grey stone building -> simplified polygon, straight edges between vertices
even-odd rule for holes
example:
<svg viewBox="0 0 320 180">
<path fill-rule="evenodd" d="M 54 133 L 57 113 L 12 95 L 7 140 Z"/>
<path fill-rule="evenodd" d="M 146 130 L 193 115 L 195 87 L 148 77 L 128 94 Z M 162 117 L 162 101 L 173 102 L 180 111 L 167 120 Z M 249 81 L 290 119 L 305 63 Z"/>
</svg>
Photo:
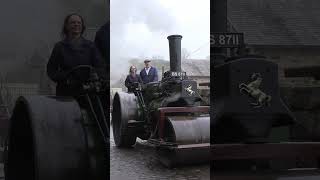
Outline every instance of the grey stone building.
<svg viewBox="0 0 320 180">
<path fill-rule="evenodd" d="M 302 139 L 320 139 L 320 112 L 319 108 L 320 100 L 320 82 L 312 77 L 292 78 L 284 77 L 283 68 L 296 67 L 320 65 L 320 1 L 316 0 L 228 0 L 228 12 L 229 30 L 235 32 L 240 32 L 244 33 L 246 44 L 257 54 L 266 55 L 270 60 L 279 64 L 281 94 L 283 99 L 295 115 L 298 126 L 293 126 L 290 132 L 294 137 Z M 287 132 L 282 130 L 280 132 Z"/>
<path fill-rule="evenodd" d="M 320 1 L 316 0 L 228 0 L 228 14 L 229 30 L 233 32 L 240 32 L 244 33 L 246 43 L 248 47 L 252 48 L 253 52 L 259 54 L 267 56 L 271 60 L 278 63 L 280 67 L 280 77 L 283 79 L 282 68 L 289 67 L 294 67 L 308 65 L 320 65 Z"/>
</svg>

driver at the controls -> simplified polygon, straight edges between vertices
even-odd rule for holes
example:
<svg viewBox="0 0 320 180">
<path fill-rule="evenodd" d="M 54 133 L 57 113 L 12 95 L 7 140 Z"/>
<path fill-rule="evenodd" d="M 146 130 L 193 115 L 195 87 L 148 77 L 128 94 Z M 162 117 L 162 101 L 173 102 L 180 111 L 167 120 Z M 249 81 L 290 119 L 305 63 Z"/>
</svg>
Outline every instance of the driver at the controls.
<svg viewBox="0 0 320 180">
<path fill-rule="evenodd" d="M 83 19 L 80 15 L 76 14 L 71 14 L 66 17 L 64 21 L 64 25 L 61 33 L 62 37 L 62 40 L 55 44 L 50 58 L 47 65 L 47 73 L 51 80 L 57 83 L 56 90 L 56 96 L 73 96 L 78 94 L 79 87 L 79 83 L 70 83 L 73 77 L 78 77 L 73 81 L 76 82 L 83 80 L 88 79 L 89 71 L 84 69 L 80 69 L 76 71 L 70 75 L 70 70 L 80 65 L 89 65 L 95 68 L 100 78 L 105 78 L 106 74 L 105 69 L 105 65 L 100 55 L 93 42 L 87 40 L 82 36 L 85 30 L 85 27 Z"/>
</svg>

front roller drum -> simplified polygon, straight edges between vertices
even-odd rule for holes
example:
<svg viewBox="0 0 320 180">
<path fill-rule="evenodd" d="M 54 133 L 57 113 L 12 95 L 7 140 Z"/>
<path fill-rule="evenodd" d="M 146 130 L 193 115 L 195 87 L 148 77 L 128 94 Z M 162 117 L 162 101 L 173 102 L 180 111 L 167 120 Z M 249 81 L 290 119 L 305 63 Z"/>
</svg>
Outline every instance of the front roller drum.
<svg viewBox="0 0 320 180">
<path fill-rule="evenodd" d="M 136 143 L 137 133 L 137 129 L 133 126 L 130 125 L 130 122 L 135 122 L 138 118 L 138 109 L 136 96 L 134 94 L 130 94 L 121 92 L 117 92 L 114 97 L 113 102 L 112 120 L 114 141 L 117 147 L 122 148 L 127 148 L 132 146 Z"/>
<path fill-rule="evenodd" d="M 159 144 L 161 145 L 157 147 L 157 153 L 161 161 L 164 165 L 168 167 L 172 167 L 180 165 L 195 164 L 205 163 L 210 161 L 210 116 L 200 116 L 196 117 L 188 116 L 171 116 L 166 118 L 165 135 L 164 139 L 168 140 L 169 142 Z M 173 143 L 170 145 L 170 142 Z"/>
<path fill-rule="evenodd" d="M 161 146 L 157 147 L 157 155 L 161 163 L 167 167 L 171 168 L 176 167 L 182 165 L 192 165 L 205 163 L 210 162 L 210 158 L 211 154 L 210 149 L 210 143 L 204 143 L 200 144 L 179 145 L 175 146 Z"/>
</svg>

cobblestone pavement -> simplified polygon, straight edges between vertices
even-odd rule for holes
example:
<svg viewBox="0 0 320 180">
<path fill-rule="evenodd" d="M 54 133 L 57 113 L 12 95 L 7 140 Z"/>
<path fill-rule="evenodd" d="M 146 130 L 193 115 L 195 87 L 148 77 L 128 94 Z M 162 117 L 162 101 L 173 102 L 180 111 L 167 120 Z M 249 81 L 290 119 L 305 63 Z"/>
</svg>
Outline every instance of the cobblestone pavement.
<svg viewBox="0 0 320 180">
<path fill-rule="evenodd" d="M 134 147 L 130 149 L 120 149 L 116 148 L 113 139 L 112 129 L 111 128 L 110 166 L 110 176 L 111 180 L 163 180 L 167 179 L 188 180 L 206 180 L 210 179 L 210 164 L 182 167 L 171 169 L 164 167 L 156 158 L 154 149 L 145 142 L 139 139 Z M 268 172 L 260 173 L 211 173 L 211 179 L 218 180 L 320 180 L 320 172 L 310 171 L 301 171 L 303 172 L 281 173 Z"/>
<path fill-rule="evenodd" d="M 276 172 L 250 173 L 223 173 L 211 173 L 213 174 L 212 179 L 217 180 L 319 180 L 320 178 L 320 172 L 312 171 L 303 171 L 299 172 L 295 171 L 296 172 L 280 172 L 274 173 Z"/>
<path fill-rule="evenodd" d="M 111 131 L 110 148 L 110 176 L 111 180 L 163 180 L 167 179 L 188 180 L 205 180 L 210 179 L 210 166 L 209 164 L 193 166 L 181 167 L 177 168 L 169 169 L 163 166 L 156 158 L 154 149 L 145 142 L 139 139 L 134 147 L 130 149 L 120 149 L 116 148 L 113 139 L 112 129 Z"/>
</svg>

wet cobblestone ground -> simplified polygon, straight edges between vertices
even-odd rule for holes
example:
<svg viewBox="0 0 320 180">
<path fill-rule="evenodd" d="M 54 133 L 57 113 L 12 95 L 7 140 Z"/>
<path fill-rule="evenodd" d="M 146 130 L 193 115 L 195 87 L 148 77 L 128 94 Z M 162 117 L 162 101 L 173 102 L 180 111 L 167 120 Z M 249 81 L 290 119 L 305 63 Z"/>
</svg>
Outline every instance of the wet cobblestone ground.
<svg viewBox="0 0 320 180">
<path fill-rule="evenodd" d="M 116 148 L 113 139 L 112 129 L 111 132 L 111 136 L 110 143 L 111 141 L 110 154 L 110 180 L 164 180 L 166 179 L 173 180 L 210 180 L 210 165 L 208 164 L 193 166 L 180 167 L 171 169 L 164 167 L 156 158 L 154 149 L 144 141 L 139 139 L 134 147 L 130 149 L 120 149 Z M 247 172 L 229 173 L 213 172 L 211 178 L 214 180 L 320 180 L 320 171 L 301 171 L 303 172 L 279 173 L 272 172 L 258 173 L 245 173 Z"/>
<path fill-rule="evenodd" d="M 120 149 L 116 148 L 113 139 L 112 129 L 111 131 L 110 148 L 110 179 L 113 180 L 164 180 L 168 179 L 185 180 L 210 180 L 210 165 L 208 164 L 193 166 L 181 167 L 170 169 L 163 166 L 158 160 L 155 155 L 154 149 L 145 142 L 139 139 L 134 147 L 130 149 Z"/>
<path fill-rule="evenodd" d="M 242 172 L 234 173 L 236 172 L 222 173 L 213 173 L 213 175 L 212 179 L 217 180 L 320 180 L 320 172 L 318 171 L 297 171 L 293 172 L 270 172 L 250 173 Z"/>
</svg>

